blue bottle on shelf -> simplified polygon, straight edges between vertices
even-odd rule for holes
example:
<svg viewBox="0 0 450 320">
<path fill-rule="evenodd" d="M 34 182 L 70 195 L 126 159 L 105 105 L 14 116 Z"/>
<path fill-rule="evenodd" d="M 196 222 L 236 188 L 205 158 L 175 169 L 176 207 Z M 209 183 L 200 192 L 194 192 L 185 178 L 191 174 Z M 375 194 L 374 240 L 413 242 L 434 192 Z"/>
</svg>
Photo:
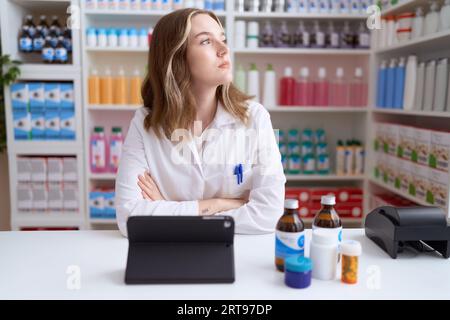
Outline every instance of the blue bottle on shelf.
<svg viewBox="0 0 450 320">
<path fill-rule="evenodd" d="M 402 57 L 399 62 L 395 70 L 395 76 L 394 97 L 394 108 L 397 109 L 402 109 L 403 107 L 404 90 L 405 80 L 405 59 L 406 58 Z"/>
<path fill-rule="evenodd" d="M 386 80 L 386 102 L 385 107 L 389 108 L 393 108 L 394 104 L 395 87 L 396 61 L 395 59 L 392 59 L 390 63 L 389 68 L 387 68 L 386 75 L 387 73 Z"/>
<path fill-rule="evenodd" d="M 378 70 L 377 91 L 376 105 L 378 108 L 382 108 L 386 107 L 386 78 L 387 74 L 386 61 L 382 61 L 382 62 Z"/>
</svg>

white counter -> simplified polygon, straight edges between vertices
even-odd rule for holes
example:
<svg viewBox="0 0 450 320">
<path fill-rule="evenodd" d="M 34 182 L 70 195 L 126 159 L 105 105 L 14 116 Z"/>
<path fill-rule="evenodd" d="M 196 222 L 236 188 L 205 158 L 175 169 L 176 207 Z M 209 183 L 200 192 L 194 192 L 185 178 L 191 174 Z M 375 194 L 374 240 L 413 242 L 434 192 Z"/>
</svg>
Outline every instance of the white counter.
<svg viewBox="0 0 450 320">
<path fill-rule="evenodd" d="M 342 284 L 339 279 L 332 281 L 313 280 L 311 287 L 304 289 L 293 289 L 284 285 L 284 274 L 277 271 L 274 266 L 274 235 L 245 236 L 235 235 L 235 256 L 236 280 L 234 284 L 194 285 L 142 285 L 132 286 L 124 284 L 124 274 L 129 242 L 116 231 L 0 232 L 0 299 L 45 299 L 49 298 L 64 299 L 396 299 L 450 299 L 450 261 L 434 254 L 422 253 L 416 256 L 409 252 L 401 253 L 396 260 L 392 259 L 364 235 L 364 229 L 344 229 L 344 239 L 354 239 L 362 242 L 363 254 L 360 258 L 359 283 L 355 285 Z M 78 289 L 76 275 L 79 270 L 81 275 Z M 307 245 L 309 245 L 310 230 L 307 230 Z"/>
</svg>

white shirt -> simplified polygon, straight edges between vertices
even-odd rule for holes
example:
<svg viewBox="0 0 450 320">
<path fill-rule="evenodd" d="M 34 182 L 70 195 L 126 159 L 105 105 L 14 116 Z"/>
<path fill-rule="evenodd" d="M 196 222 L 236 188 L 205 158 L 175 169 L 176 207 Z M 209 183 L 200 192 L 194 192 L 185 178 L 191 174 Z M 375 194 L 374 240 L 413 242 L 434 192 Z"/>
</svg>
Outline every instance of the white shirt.
<svg viewBox="0 0 450 320">
<path fill-rule="evenodd" d="M 246 127 L 241 121 L 230 114 L 218 103 L 215 116 L 208 129 L 214 130 L 202 133 L 202 137 L 207 140 L 201 149 L 197 149 L 198 141 L 192 140 L 185 144 L 162 137 L 158 138 L 152 129 L 148 131 L 144 128 L 144 119 L 148 112 L 144 107 L 137 110 L 131 122 L 123 147 L 115 187 L 117 222 L 121 233 L 126 236 L 126 223 L 129 216 L 140 215 L 198 215 L 198 200 L 216 198 L 239 198 L 248 197 L 248 202 L 240 208 L 221 212 L 216 214 L 233 216 L 235 223 L 235 233 L 257 234 L 273 232 L 277 222 L 283 211 L 286 179 L 283 170 L 279 150 L 272 126 L 269 113 L 261 104 L 249 100 L 249 123 Z M 165 200 L 153 201 L 144 199 L 138 184 L 138 175 L 142 175 L 147 169 L 150 173 Z M 251 147 L 236 151 L 237 139 L 227 144 L 227 134 L 240 130 L 250 130 L 267 134 L 263 139 L 250 138 L 246 140 Z M 234 170 L 237 164 L 243 164 L 243 181 L 239 185 Z M 180 146 L 184 146 L 191 163 L 182 161 L 179 150 Z M 212 158 L 226 155 L 228 161 L 211 161 Z M 261 154 L 266 154 L 263 162 Z"/>
</svg>

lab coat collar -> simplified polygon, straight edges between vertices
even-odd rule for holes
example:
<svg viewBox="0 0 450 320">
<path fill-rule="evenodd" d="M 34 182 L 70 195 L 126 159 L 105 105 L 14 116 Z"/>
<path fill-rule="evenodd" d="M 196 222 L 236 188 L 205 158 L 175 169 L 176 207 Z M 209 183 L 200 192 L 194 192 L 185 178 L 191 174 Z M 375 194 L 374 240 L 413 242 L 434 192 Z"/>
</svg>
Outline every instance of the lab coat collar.
<svg viewBox="0 0 450 320">
<path fill-rule="evenodd" d="M 222 103 L 218 99 L 216 113 L 212 123 L 210 127 L 215 127 L 217 128 L 231 124 L 235 123 L 240 120 L 236 118 L 226 110 L 225 109 Z"/>
</svg>

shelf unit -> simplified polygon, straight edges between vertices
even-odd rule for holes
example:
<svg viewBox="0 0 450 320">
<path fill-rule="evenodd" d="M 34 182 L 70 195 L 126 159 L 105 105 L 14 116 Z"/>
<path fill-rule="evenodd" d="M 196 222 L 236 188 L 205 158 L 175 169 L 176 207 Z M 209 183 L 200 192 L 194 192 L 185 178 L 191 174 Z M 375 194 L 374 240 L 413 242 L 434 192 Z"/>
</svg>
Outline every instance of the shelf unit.
<svg viewBox="0 0 450 320">
<path fill-rule="evenodd" d="M 446 30 L 401 43 L 395 44 L 389 47 L 377 48 L 373 49 L 373 55 L 371 64 L 374 68 L 371 74 L 372 79 L 372 83 L 376 84 L 377 68 L 382 60 L 415 54 L 420 61 L 424 61 L 445 57 L 450 57 L 450 48 L 448 44 L 450 41 L 450 31 Z M 382 121 L 415 126 L 423 128 L 442 130 L 449 130 L 449 126 L 450 112 L 443 112 L 416 110 L 411 110 L 380 108 L 375 108 L 375 97 L 372 96 L 372 101 L 369 113 L 368 138 L 371 145 L 375 135 L 374 128 L 374 123 Z M 383 190 L 398 195 L 411 201 L 419 205 L 429 206 L 430 204 L 414 197 L 399 190 L 372 177 L 371 174 L 367 174 L 366 180 L 368 184 L 368 189 L 371 193 L 379 190 Z M 419 6 L 428 8 L 429 2 L 422 0 L 405 0 L 392 7 L 382 11 L 382 16 L 395 15 L 405 12 L 414 11 Z M 366 166 L 369 170 L 365 171 L 371 173 L 374 166 L 375 152 L 372 148 L 367 148 L 369 149 Z M 450 222 L 450 209 L 449 202 L 450 194 L 447 197 L 447 207 L 444 209 Z M 437 1 L 441 6 L 443 1 Z M 448 184 L 450 187 L 450 178 Z"/>
<path fill-rule="evenodd" d="M 76 140 L 70 140 L 49 141 L 41 140 L 15 141 L 14 136 L 14 125 L 12 115 L 11 95 L 9 87 L 5 87 L 5 107 L 9 168 L 9 177 L 11 212 L 11 230 L 19 230 L 24 227 L 76 227 L 80 229 L 86 229 L 85 218 L 83 209 L 76 212 L 41 213 L 33 212 L 19 212 L 17 205 L 17 156 L 75 156 L 77 160 L 78 180 L 78 195 L 79 207 L 84 209 L 84 160 L 82 121 L 82 89 L 80 51 L 80 37 L 79 30 L 72 30 L 72 38 L 73 48 L 71 64 L 61 65 L 48 65 L 36 62 L 34 58 L 18 51 L 17 44 L 17 33 L 26 14 L 30 13 L 36 16 L 40 14 L 53 15 L 53 14 L 64 15 L 69 5 L 78 6 L 78 0 L 2 0 L 1 5 L 0 17 L 2 36 L 2 44 L 3 52 L 11 55 L 12 59 L 21 60 L 25 62 L 20 66 L 21 74 L 18 81 L 73 81 L 74 89 L 75 118 L 76 126 Z"/>
</svg>

